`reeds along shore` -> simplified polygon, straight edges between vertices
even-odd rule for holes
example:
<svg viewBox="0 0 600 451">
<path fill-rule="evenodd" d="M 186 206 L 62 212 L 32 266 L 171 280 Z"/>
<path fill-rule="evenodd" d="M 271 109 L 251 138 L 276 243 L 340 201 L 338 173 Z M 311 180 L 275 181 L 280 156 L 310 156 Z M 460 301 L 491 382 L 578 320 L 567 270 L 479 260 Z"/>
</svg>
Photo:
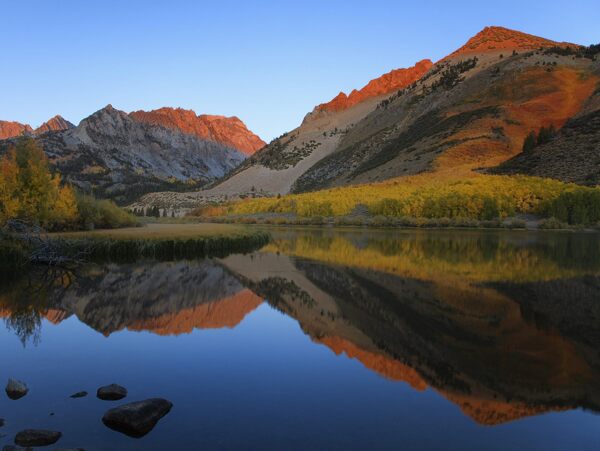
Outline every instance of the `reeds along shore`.
<svg viewBox="0 0 600 451">
<path fill-rule="evenodd" d="M 133 261 L 142 258 L 161 260 L 187 259 L 209 257 L 221 257 L 233 252 L 249 252 L 265 245 L 270 241 L 270 236 L 267 232 L 255 230 L 227 235 L 221 235 L 175 238 L 120 238 L 100 236 L 96 237 L 80 237 L 74 238 L 50 237 L 64 253 L 65 261 L 73 263 L 79 263 L 87 261 Z M 29 257 L 36 251 L 23 242 L 11 237 L 3 237 L 0 241 L 0 271 L 7 272 L 13 272 L 34 262 Z"/>
</svg>

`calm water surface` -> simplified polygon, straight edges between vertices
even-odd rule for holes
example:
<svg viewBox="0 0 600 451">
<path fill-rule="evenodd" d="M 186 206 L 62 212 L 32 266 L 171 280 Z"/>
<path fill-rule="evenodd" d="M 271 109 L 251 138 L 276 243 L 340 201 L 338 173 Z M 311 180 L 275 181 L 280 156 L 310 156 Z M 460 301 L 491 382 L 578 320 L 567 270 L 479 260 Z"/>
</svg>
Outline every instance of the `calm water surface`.
<svg viewBox="0 0 600 451">
<path fill-rule="evenodd" d="M 7 421 L 0 429 L 0 446 L 11 444 L 17 431 L 26 428 L 55 429 L 65 434 L 56 446 L 92 449 L 440 449 L 453 450 L 520 449 L 541 450 L 600 449 L 600 287 L 600 238 L 594 234 L 540 234 L 524 232 L 399 232 L 278 229 L 271 244 L 251 254 L 195 261 L 93 264 L 72 273 L 33 273 L 1 282 L 0 292 L 0 384 L 12 377 L 26 381 L 31 392 L 17 402 L 0 395 L 0 417 Z M 106 410 L 123 402 L 163 396 L 175 404 L 171 412 L 145 437 L 136 440 L 106 428 L 100 420 Z M 94 395 L 97 387 L 115 382 L 128 387 L 129 396 L 122 402 L 99 401 Z M 71 400 L 69 395 L 85 389 L 90 396 Z"/>
</svg>

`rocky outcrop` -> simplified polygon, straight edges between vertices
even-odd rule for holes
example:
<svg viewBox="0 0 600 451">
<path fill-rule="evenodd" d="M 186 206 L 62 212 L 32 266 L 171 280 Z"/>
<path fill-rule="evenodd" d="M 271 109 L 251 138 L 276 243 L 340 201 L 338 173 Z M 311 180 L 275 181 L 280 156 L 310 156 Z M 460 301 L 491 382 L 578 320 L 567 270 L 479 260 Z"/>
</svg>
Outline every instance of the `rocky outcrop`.
<svg viewBox="0 0 600 451">
<path fill-rule="evenodd" d="M 39 135 L 49 132 L 61 131 L 70 129 L 76 126 L 70 122 L 66 120 L 60 115 L 57 115 L 45 122 L 32 133 Z"/>
<path fill-rule="evenodd" d="M 514 30 L 496 26 L 485 27 L 485 28 L 467 41 L 465 45 L 449 55 L 448 58 L 464 55 L 480 54 L 487 52 L 494 52 L 504 50 L 508 51 L 517 50 L 515 51 L 537 50 L 541 48 L 558 47 L 577 47 L 577 45 L 564 42 L 558 42 Z"/>
<path fill-rule="evenodd" d="M 428 58 L 417 62 L 413 67 L 393 70 L 371 81 L 360 90 L 354 90 L 348 95 L 342 92 L 331 101 L 320 105 L 316 107 L 315 111 L 322 111 L 335 112 L 347 109 L 370 98 L 392 93 L 404 88 L 408 86 L 421 78 L 434 65 Z"/>
<path fill-rule="evenodd" d="M 0 139 L 6 139 L 15 137 L 33 132 L 32 128 L 28 125 L 17 122 L 5 121 L 0 121 Z"/>
<path fill-rule="evenodd" d="M 136 111 L 129 114 L 134 120 L 150 124 L 162 126 L 196 136 L 202 139 L 213 141 L 238 150 L 246 155 L 251 155 L 267 144 L 255 134 L 251 132 L 239 118 L 213 115 L 196 115 L 195 111 L 178 108 L 166 107 L 151 111 Z"/>
</svg>

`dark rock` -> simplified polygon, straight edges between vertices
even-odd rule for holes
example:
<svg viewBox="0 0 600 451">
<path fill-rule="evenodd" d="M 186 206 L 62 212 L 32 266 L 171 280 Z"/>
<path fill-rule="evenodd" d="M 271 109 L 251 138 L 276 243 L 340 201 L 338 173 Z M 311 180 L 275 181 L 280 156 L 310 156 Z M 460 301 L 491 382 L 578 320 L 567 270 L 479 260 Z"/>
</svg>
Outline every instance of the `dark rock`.
<svg viewBox="0 0 600 451">
<path fill-rule="evenodd" d="M 98 389 L 97 393 L 97 397 L 102 400 L 118 400 L 122 399 L 127 396 L 127 389 L 119 385 L 115 384 L 110 384 L 112 385 L 105 386 Z"/>
<path fill-rule="evenodd" d="M 106 412 L 102 419 L 103 423 L 108 427 L 112 429 L 132 437 L 138 438 L 144 436 L 152 430 L 160 419 L 170 412 L 173 405 L 170 401 L 163 399 L 155 398 L 123 405 L 112 409 Z"/>
<path fill-rule="evenodd" d="M 5 420 L 2 418 L 0 418 L 0 427 L 3 427 L 5 424 Z"/>
<path fill-rule="evenodd" d="M 2 448 L 3 451 L 33 451 L 33 448 L 29 447 L 23 447 L 11 445 L 7 445 Z"/>
<path fill-rule="evenodd" d="M 27 429 L 29 430 L 24 430 L 18 433 L 15 438 L 15 444 L 19 446 L 46 446 L 51 445 L 55 443 L 61 438 L 62 434 L 61 432 L 52 431 L 44 430 L 39 430 Z"/>
<path fill-rule="evenodd" d="M 9 379 L 5 390 L 7 394 L 10 399 L 15 400 L 19 399 L 23 397 L 27 394 L 29 390 L 26 384 L 21 381 L 13 379 Z"/>
<path fill-rule="evenodd" d="M 69 397 L 72 398 L 74 398 L 73 399 L 86 397 L 88 394 L 88 392 L 86 391 L 79 391 L 81 392 L 74 393 L 74 394 Z"/>
</svg>

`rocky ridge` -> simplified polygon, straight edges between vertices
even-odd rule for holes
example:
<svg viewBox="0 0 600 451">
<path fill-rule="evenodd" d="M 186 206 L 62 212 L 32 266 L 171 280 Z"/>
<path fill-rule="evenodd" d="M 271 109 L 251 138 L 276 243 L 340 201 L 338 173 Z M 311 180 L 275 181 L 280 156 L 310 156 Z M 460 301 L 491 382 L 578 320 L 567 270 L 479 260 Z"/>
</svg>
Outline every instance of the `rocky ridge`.
<svg viewBox="0 0 600 451">
<path fill-rule="evenodd" d="M 195 111 L 176 108 L 164 107 L 153 111 L 135 111 L 129 114 L 136 121 L 157 125 L 197 136 L 202 139 L 213 141 L 238 150 L 246 155 L 251 155 L 267 144 L 255 134 L 250 131 L 238 117 L 229 117 L 214 115 L 196 115 Z"/>
</svg>

